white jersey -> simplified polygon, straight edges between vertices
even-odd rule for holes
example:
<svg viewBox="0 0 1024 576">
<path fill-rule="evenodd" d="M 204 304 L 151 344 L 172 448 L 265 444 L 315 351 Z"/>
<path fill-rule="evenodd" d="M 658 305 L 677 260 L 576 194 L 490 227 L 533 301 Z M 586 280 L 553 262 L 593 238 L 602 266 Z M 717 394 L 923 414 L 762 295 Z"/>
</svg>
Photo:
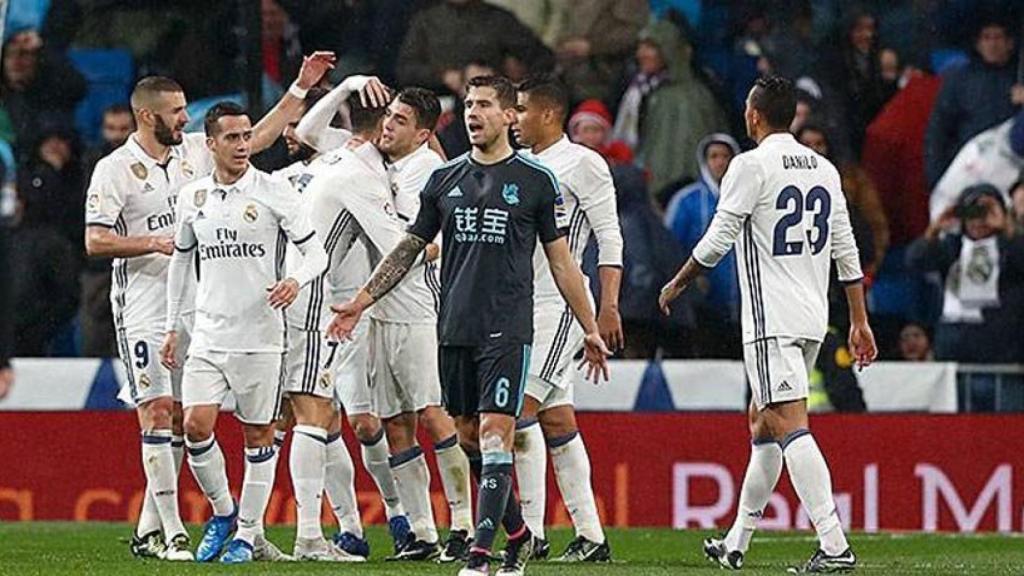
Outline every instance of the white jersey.
<svg viewBox="0 0 1024 576">
<path fill-rule="evenodd" d="M 792 135 L 779 133 L 766 137 L 756 149 L 740 154 L 733 159 L 723 179 L 717 212 L 708 232 L 693 252 L 694 260 L 705 266 L 714 266 L 735 242 L 741 290 L 743 341 L 748 343 L 773 337 L 789 337 L 821 341 L 827 329 L 828 315 L 828 287 L 831 261 L 836 260 L 840 282 L 856 282 L 862 275 L 839 173 L 830 162 L 796 141 Z"/>
<path fill-rule="evenodd" d="M 184 134 L 182 143 L 171 147 L 166 164 L 160 164 L 143 150 L 132 133 L 125 143 L 98 162 L 93 173 L 87 194 L 85 222 L 87 226 L 95 225 L 110 228 L 119 236 L 170 236 L 174 234 L 175 206 L 181 187 L 212 172 L 213 164 L 202 133 Z M 113 284 L 110 295 L 117 329 L 130 331 L 151 329 L 161 332 L 166 311 L 166 283 L 169 258 L 161 253 L 128 258 L 115 258 L 112 265 Z M 183 306 L 183 312 L 192 311 L 195 280 L 191 280 Z"/>
<path fill-rule="evenodd" d="M 370 316 L 381 321 L 404 323 L 436 323 L 440 300 L 440 284 L 437 261 L 411 270 L 407 276 L 381 303 L 370 309 Z M 388 167 L 388 177 L 396 214 L 404 230 L 416 220 L 420 207 L 420 195 L 433 171 L 445 163 L 442 158 L 425 144 L 416 150 Z"/>
<path fill-rule="evenodd" d="M 285 247 L 288 241 L 299 244 L 309 241 L 318 241 L 299 197 L 286 180 L 269 175 L 250 166 L 240 180 L 228 186 L 218 185 L 211 175 L 183 188 L 178 206 L 178 221 L 175 239 L 176 250 L 197 250 L 200 263 L 192 351 L 241 352 L 283 352 L 284 325 L 282 312 L 272 309 L 267 300 L 267 288 L 284 278 Z"/>
<path fill-rule="evenodd" d="M 623 242 L 617 212 L 616 193 L 607 162 L 596 152 L 584 146 L 571 142 L 564 134 L 561 139 L 538 154 L 531 154 L 526 157 L 539 162 L 553 172 L 559 185 L 564 203 L 558 212 L 558 225 L 569 229 L 567 240 L 574 260 L 579 265 L 592 231 L 597 236 L 599 254 L 598 265 L 622 267 Z M 552 275 L 543 247 L 538 243 L 534 258 L 534 270 L 535 284 L 534 299 L 536 307 L 563 306 L 563 300 Z"/>
<path fill-rule="evenodd" d="M 306 330 L 325 330 L 331 319 L 330 314 L 326 313 L 325 304 L 344 302 L 356 294 L 369 277 L 371 272 L 369 256 L 363 243 L 357 241 L 351 248 L 344 260 L 331 267 L 332 272 L 329 277 L 327 272 L 302 289 L 299 295 L 286 312 L 288 326 Z M 274 173 L 288 180 L 295 191 L 302 195 L 302 204 L 315 228 L 320 220 L 312 216 L 313 199 L 307 192 L 312 181 L 323 174 L 328 167 L 340 161 L 342 153 L 340 148 L 316 156 L 308 162 L 296 162 Z M 294 266 L 299 255 L 294 245 L 287 247 L 286 268 L 290 269 Z M 317 229 L 318 236 L 326 242 L 330 229 Z"/>
</svg>

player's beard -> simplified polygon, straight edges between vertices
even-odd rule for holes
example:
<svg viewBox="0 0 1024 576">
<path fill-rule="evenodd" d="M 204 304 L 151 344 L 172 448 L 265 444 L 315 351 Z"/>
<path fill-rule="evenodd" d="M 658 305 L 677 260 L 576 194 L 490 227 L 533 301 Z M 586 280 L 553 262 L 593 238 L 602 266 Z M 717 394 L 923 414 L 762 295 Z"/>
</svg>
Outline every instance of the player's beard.
<svg viewBox="0 0 1024 576">
<path fill-rule="evenodd" d="M 289 159 L 293 162 L 306 161 L 313 157 L 316 153 L 315 149 L 304 143 L 300 143 L 298 149 L 293 153 L 289 154 Z"/>
<path fill-rule="evenodd" d="M 177 137 L 174 136 L 174 132 L 169 125 L 165 123 L 161 116 L 155 114 L 156 124 L 154 128 L 154 135 L 158 142 L 165 146 L 170 146 L 177 145 L 182 143 L 182 137 L 180 133 Z"/>
</svg>

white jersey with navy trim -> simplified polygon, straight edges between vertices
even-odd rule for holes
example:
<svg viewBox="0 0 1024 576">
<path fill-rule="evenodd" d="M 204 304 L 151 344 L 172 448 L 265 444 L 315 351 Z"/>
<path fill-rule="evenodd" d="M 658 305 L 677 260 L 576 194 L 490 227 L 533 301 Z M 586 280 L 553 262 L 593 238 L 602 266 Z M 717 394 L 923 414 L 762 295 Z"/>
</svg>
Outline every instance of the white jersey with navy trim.
<svg viewBox="0 0 1024 576">
<path fill-rule="evenodd" d="M 219 185 L 211 175 L 183 188 L 179 202 L 177 230 L 175 237 L 176 250 L 185 251 L 196 250 L 200 261 L 192 350 L 198 352 L 284 352 L 284 315 L 270 306 L 267 300 L 267 289 L 285 277 L 285 252 L 288 241 L 299 244 L 311 241 L 319 241 L 298 196 L 286 180 L 272 176 L 250 166 L 240 180 L 230 185 Z"/>
<path fill-rule="evenodd" d="M 717 212 L 708 231 L 693 252 L 694 260 L 705 266 L 714 266 L 734 243 L 737 251 L 742 307 L 743 343 L 749 343 L 775 337 L 801 338 L 820 343 L 826 334 L 828 318 L 828 289 L 831 263 L 835 259 L 840 282 L 854 282 L 862 277 L 858 254 L 838 171 L 828 160 L 796 141 L 791 134 L 778 133 L 766 137 L 757 148 L 735 156 L 723 179 Z"/>
<path fill-rule="evenodd" d="M 147 154 L 138 143 L 134 133 L 125 143 L 98 162 L 92 175 L 86 197 L 85 222 L 87 226 L 103 226 L 122 236 L 173 236 L 175 229 L 175 205 L 182 187 L 211 173 L 214 166 L 202 133 L 188 133 L 183 135 L 182 143 L 171 147 L 166 161 L 162 164 Z M 115 258 L 112 264 L 113 283 L 110 295 L 117 331 L 146 331 L 161 332 L 166 311 L 166 292 L 169 258 L 161 253 L 128 258 Z M 188 295 L 183 301 L 183 314 L 193 309 L 194 279 L 188 283 Z"/>
</svg>

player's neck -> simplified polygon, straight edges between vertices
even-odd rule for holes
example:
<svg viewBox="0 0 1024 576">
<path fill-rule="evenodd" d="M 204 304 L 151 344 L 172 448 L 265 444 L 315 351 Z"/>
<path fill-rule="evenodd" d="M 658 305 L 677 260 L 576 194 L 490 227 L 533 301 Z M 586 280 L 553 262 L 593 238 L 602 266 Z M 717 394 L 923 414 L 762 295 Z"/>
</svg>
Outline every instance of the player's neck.
<svg viewBox="0 0 1024 576">
<path fill-rule="evenodd" d="M 480 164 L 493 164 L 508 158 L 514 152 L 507 138 L 501 138 L 487 147 L 483 147 L 473 146 L 470 155 L 472 160 Z"/>
<path fill-rule="evenodd" d="M 534 154 L 539 154 L 546 150 L 561 140 L 564 134 L 561 130 L 546 135 L 531 147 L 531 152 Z"/>
<path fill-rule="evenodd" d="M 139 130 L 135 133 L 134 137 L 142 150 L 150 157 L 158 163 L 163 163 L 167 158 L 170 152 L 170 147 L 159 142 L 153 133 Z"/>
<path fill-rule="evenodd" d="M 214 180 L 216 184 L 224 186 L 229 186 L 239 181 L 246 173 L 250 169 L 251 165 L 247 164 L 245 169 L 236 173 L 220 167 L 216 167 L 214 171 Z"/>
<path fill-rule="evenodd" d="M 758 137 L 755 139 L 759 146 L 766 138 L 767 138 L 773 135 L 780 134 L 788 134 L 790 133 L 788 129 L 766 129 L 758 134 Z"/>
</svg>

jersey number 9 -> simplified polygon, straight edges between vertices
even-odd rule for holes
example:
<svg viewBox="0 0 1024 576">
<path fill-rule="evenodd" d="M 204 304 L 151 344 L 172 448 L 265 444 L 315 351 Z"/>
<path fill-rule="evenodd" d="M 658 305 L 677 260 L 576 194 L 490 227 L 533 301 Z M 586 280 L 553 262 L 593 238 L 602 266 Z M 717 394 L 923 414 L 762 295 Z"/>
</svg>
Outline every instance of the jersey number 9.
<svg viewBox="0 0 1024 576">
<path fill-rule="evenodd" d="M 803 222 L 805 210 L 813 214 L 813 230 L 806 230 L 806 238 L 812 254 L 817 255 L 823 250 L 827 242 L 829 231 L 829 218 L 831 214 L 831 196 L 822 186 L 814 186 L 805 196 L 796 186 L 788 186 L 780 192 L 776 202 L 776 209 L 787 211 L 774 227 L 773 248 L 773 256 L 791 256 L 803 254 L 804 240 L 788 241 L 787 234 L 790 228 L 798 226 Z"/>
</svg>

